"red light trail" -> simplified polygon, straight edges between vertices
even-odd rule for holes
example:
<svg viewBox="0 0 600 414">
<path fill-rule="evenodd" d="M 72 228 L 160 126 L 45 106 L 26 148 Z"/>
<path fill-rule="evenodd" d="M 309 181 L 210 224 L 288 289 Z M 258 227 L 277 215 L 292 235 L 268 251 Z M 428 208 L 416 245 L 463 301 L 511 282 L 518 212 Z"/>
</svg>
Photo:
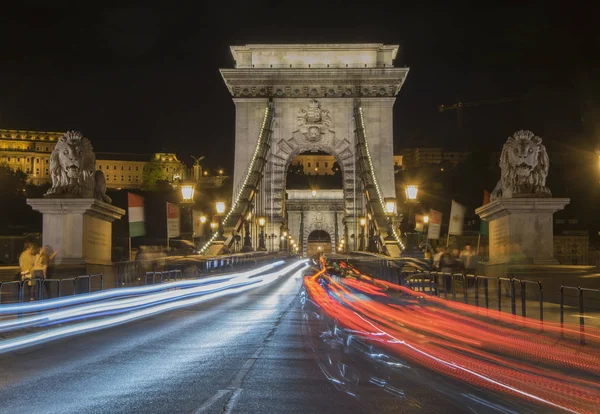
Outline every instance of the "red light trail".
<svg viewBox="0 0 600 414">
<path fill-rule="evenodd" d="M 597 412 L 600 405 L 600 353 L 600 331 L 592 328 L 586 330 L 587 345 L 583 346 L 557 337 L 561 329 L 560 324 L 544 323 L 544 333 L 533 331 L 539 328 L 541 322 L 426 295 L 395 284 L 373 279 L 351 268 L 348 273 L 356 278 L 345 277 L 341 283 L 334 281 L 326 272 L 323 260 L 322 270 L 305 279 L 305 286 L 310 297 L 328 317 L 337 321 L 341 327 L 352 330 L 353 334 L 373 343 L 390 353 L 449 377 L 492 391 L 506 394 L 571 412 Z M 578 327 L 564 325 L 564 332 L 580 333 Z"/>
</svg>

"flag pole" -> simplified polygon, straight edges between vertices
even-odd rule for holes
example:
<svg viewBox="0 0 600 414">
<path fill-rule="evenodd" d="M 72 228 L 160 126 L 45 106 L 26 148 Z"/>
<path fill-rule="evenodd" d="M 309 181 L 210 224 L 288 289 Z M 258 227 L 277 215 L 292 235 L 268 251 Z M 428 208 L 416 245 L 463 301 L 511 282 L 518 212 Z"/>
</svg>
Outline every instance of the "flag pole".
<svg viewBox="0 0 600 414">
<path fill-rule="evenodd" d="M 168 214 L 169 214 L 168 202 L 166 202 L 166 215 L 167 229 L 166 233 L 167 238 L 166 243 L 167 241 L 167 251 L 169 248 L 169 242 L 170 244 L 169 235 L 169 224 L 168 220 L 169 218 Z"/>
</svg>

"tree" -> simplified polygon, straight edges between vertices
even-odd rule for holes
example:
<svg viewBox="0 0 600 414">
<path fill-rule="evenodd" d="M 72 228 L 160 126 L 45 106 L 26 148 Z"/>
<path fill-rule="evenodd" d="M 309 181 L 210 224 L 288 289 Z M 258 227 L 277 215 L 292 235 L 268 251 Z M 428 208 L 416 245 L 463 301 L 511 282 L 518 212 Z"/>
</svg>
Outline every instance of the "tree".
<svg viewBox="0 0 600 414">
<path fill-rule="evenodd" d="M 145 190 L 152 191 L 156 190 L 157 186 L 157 182 L 163 179 L 162 166 L 160 160 L 154 159 L 147 164 L 144 168 L 143 175 L 143 186 Z"/>
<path fill-rule="evenodd" d="M 26 182 L 28 176 L 22 170 L 14 171 L 9 167 L 5 165 L 0 165 L 0 195 L 3 201 L 0 205 L 0 234 L 21 234 L 25 232 L 36 232 L 41 231 L 41 214 L 35 212 L 27 205 L 26 200 L 28 196 L 28 189 L 36 190 L 35 186 L 28 186 Z M 41 191 L 34 191 L 34 195 Z"/>
<path fill-rule="evenodd" d="M 14 172 L 8 165 L 0 165 L 0 195 L 4 198 L 26 198 L 26 186 L 27 174 L 20 170 Z"/>
</svg>

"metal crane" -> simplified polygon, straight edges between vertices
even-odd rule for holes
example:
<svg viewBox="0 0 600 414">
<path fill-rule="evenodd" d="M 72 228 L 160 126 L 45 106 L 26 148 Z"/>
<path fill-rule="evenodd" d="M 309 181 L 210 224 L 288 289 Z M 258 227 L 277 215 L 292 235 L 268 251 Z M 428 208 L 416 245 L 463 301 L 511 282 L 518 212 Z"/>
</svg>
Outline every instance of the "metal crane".
<svg viewBox="0 0 600 414">
<path fill-rule="evenodd" d="M 508 98 L 502 98 L 491 100 L 486 100 L 471 102 L 462 102 L 459 97 L 457 103 L 450 105 L 440 105 L 438 108 L 440 112 L 451 110 L 456 110 L 457 114 L 457 124 L 458 128 L 462 128 L 462 109 L 466 107 L 478 106 L 483 105 L 503 103 L 511 102 L 524 99 L 522 97 L 512 97 Z"/>
</svg>

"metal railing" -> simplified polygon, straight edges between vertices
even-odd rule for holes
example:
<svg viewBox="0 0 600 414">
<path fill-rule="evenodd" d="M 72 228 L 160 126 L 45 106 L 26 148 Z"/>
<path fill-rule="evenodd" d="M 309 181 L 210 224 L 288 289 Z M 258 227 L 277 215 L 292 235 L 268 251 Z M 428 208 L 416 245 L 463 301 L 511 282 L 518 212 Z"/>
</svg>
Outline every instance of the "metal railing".
<svg viewBox="0 0 600 414">
<path fill-rule="evenodd" d="M 561 285 L 560 290 L 560 314 L 561 334 L 564 338 L 564 333 L 562 329 L 564 322 L 564 294 L 565 290 L 576 290 L 577 292 L 579 316 L 580 338 L 580 342 L 582 345 L 585 344 L 585 321 L 584 292 L 591 292 L 600 293 L 600 289 L 583 288 L 579 286 L 575 287 L 573 286 L 567 286 Z"/>
<path fill-rule="evenodd" d="M 538 318 L 540 322 L 540 330 L 544 331 L 544 305 L 552 302 L 544 302 L 544 290 L 541 282 L 523 279 L 485 276 L 459 273 L 425 272 L 416 271 L 403 278 L 399 278 L 399 282 L 410 289 L 446 299 L 450 296 L 452 300 L 457 301 L 457 288 L 462 288 L 462 302 L 469 304 L 471 296 L 475 306 L 490 309 L 490 293 L 494 290 L 490 288 L 490 284 L 494 283 L 496 287 L 496 307 L 499 312 L 508 311 L 503 308 L 502 303 L 504 297 L 508 297 L 510 301 L 510 313 L 517 316 L 517 299 L 520 295 L 520 315 L 527 318 L 527 306 L 528 294 L 533 287 L 539 308 Z M 600 297 L 600 289 L 585 288 L 578 286 L 571 286 L 561 285 L 560 290 L 559 317 L 560 317 L 561 334 L 564 338 L 565 293 L 569 291 L 576 291 L 579 329 L 579 344 L 585 344 L 585 293 L 597 293 Z M 472 294 L 469 288 L 469 280 L 472 280 Z M 483 298 L 480 297 L 480 290 L 483 284 Z"/>
<path fill-rule="evenodd" d="M 30 298 L 36 300 L 41 300 L 51 298 L 50 292 L 53 284 L 57 286 L 57 297 L 61 297 L 64 291 L 63 284 L 70 282 L 72 289 L 72 294 L 89 293 L 93 292 L 92 286 L 92 282 L 95 278 L 100 280 L 100 290 L 103 290 L 104 282 L 104 276 L 101 272 L 96 274 L 84 275 L 70 278 L 54 279 L 33 278 L 20 281 L 8 281 L 0 282 L 0 304 L 2 303 L 3 291 L 6 286 L 16 286 L 16 291 L 14 296 L 17 302 L 23 302 L 25 297 L 26 290 L 29 290 Z M 80 286 L 86 287 L 86 289 L 81 289 Z M 46 292 L 48 297 L 45 297 L 44 292 Z"/>
</svg>

